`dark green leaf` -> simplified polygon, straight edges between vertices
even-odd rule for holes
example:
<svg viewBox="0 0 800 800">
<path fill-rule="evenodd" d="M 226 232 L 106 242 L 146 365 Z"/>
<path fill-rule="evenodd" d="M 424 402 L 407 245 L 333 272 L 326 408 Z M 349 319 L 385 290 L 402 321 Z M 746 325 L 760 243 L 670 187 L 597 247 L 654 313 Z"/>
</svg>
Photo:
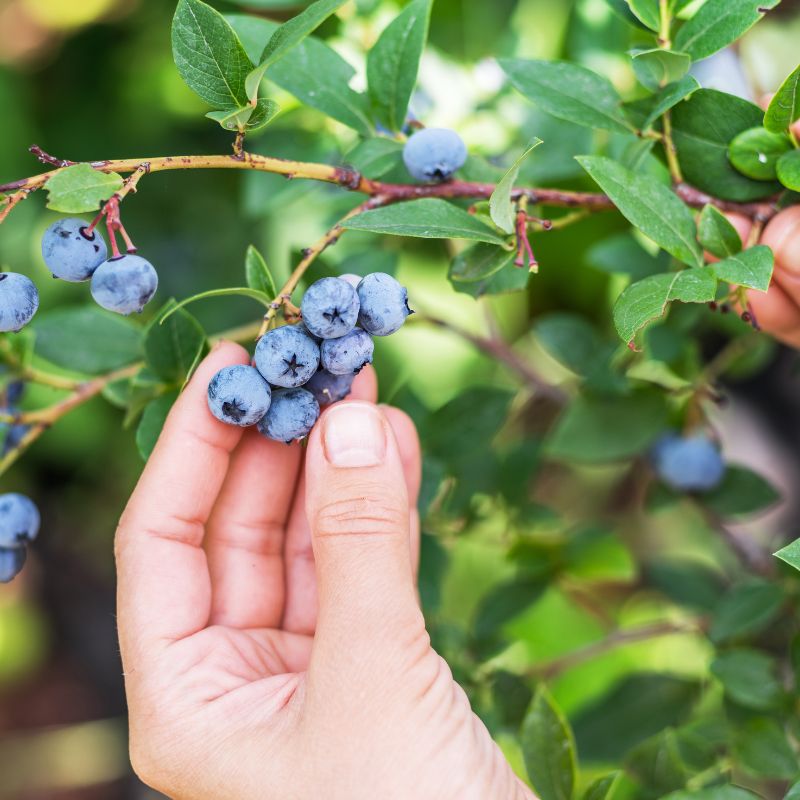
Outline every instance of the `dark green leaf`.
<svg viewBox="0 0 800 800">
<path fill-rule="evenodd" d="M 89 374 L 99 374 L 131 364 L 141 358 L 142 329 L 126 318 L 102 310 L 94 306 L 57 309 L 37 316 L 33 323 L 35 334 L 35 351 L 37 355 L 63 368 Z"/>
<path fill-rule="evenodd" d="M 590 248 L 586 254 L 586 262 L 594 268 L 608 273 L 629 275 L 634 281 L 639 280 L 664 271 L 667 265 L 644 249 L 630 232 L 623 232 L 602 240 Z"/>
<path fill-rule="evenodd" d="M 779 705 L 783 695 L 783 690 L 776 676 L 776 661 L 766 654 L 757 650 L 741 648 L 721 653 L 712 663 L 710 669 L 723 685 L 728 696 L 737 703 L 745 707 L 760 710 L 769 710 Z"/>
<path fill-rule="evenodd" d="M 473 632 L 477 641 L 484 644 L 494 641 L 500 634 L 502 626 L 537 602 L 547 587 L 546 583 L 537 577 L 521 576 L 502 583 L 495 584 L 489 592 L 482 597 L 476 609 L 473 625 Z"/>
<path fill-rule="evenodd" d="M 543 110 L 556 117 L 589 127 L 598 128 L 624 133 L 631 133 L 632 127 L 625 117 L 621 105 L 621 99 L 611 83 L 604 77 L 580 65 L 561 61 L 500 59 L 499 63 L 519 91 Z"/>
<path fill-rule="evenodd" d="M 647 583 L 660 591 L 677 604 L 704 612 L 712 611 L 718 604 L 724 592 L 723 576 L 700 563 L 686 560 L 665 561 L 659 558 L 647 566 L 646 571 Z"/>
<path fill-rule="evenodd" d="M 690 74 L 681 79 L 666 86 L 651 99 L 651 107 L 641 126 L 644 131 L 652 127 L 655 122 L 668 111 L 690 96 L 701 87 L 698 81 Z"/>
<path fill-rule="evenodd" d="M 723 598 L 716 610 L 710 630 L 710 638 L 717 644 L 757 634 L 771 624 L 780 612 L 785 600 L 783 591 L 779 585 L 760 580 L 753 580 L 735 588 Z"/>
<path fill-rule="evenodd" d="M 604 343 L 591 323 L 582 316 L 557 312 L 539 319 L 534 326 L 534 331 L 539 342 L 550 355 L 569 369 L 579 375 L 585 375 L 592 372 L 604 347 Z"/>
<path fill-rule="evenodd" d="M 800 770 L 800 764 L 783 728 L 776 720 L 766 717 L 748 720 L 735 731 L 734 754 L 736 758 L 746 770 L 757 776 L 785 780 L 796 779 Z"/>
<path fill-rule="evenodd" d="M 512 192 L 522 164 L 531 152 L 542 143 L 541 139 L 534 137 L 522 154 L 496 185 L 495 189 L 490 196 L 490 214 L 493 222 L 502 230 L 509 234 L 514 232 L 515 212 L 511 197 Z"/>
<path fill-rule="evenodd" d="M 478 243 L 467 248 L 457 255 L 451 263 L 448 276 L 451 281 L 456 283 L 484 281 L 511 263 L 515 257 L 515 252 L 493 245 L 482 243 Z M 520 271 L 526 273 L 525 269 Z"/>
<path fill-rule="evenodd" d="M 681 27 L 675 39 L 675 47 L 690 54 L 694 60 L 703 59 L 722 49 L 740 38 L 744 33 L 764 16 L 764 11 L 774 8 L 781 0 L 708 0 L 689 21 Z"/>
<path fill-rule="evenodd" d="M 690 790 L 674 792 L 661 799 L 663 800 L 760 800 L 759 795 L 750 792 L 738 786 L 726 785 L 718 785 L 710 788 L 690 791 Z"/>
<path fill-rule="evenodd" d="M 83 163 L 71 166 L 59 171 L 49 179 L 45 185 L 48 195 L 47 207 L 53 210 L 68 213 L 82 213 L 97 210 L 102 202 L 108 199 L 123 186 L 123 181 L 121 176 L 113 172 L 108 173 L 95 169 L 88 164 Z"/>
<path fill-rule="evenodd" d="M 264 294 L 271 300 L 276 299 L 278 292 L 273 277 L 263 257 L 257 249 L 251 244 L 246 252 L 245 265 L 245 272 L 247 285 L 252 289 L 256 290 Z"/>
<path fill-rule="evenodd" d="M 637 78 L 644 86 L 653 91 L 666 88 L 668 84 L 681 80 L 688 72 L 691 65 L 691 58 L 688 54 L 659 48 L 646 50 L 634 51 L 632 55 L 633 68 Z"/>
<path fill-rule="evenodd" d="M 194 365 L 198 354 L 206 345 L 205 333 L 200 325 L 189 313 L 182 309 L 172 313 L 175 303 L 171 300 L 149 325 L 145 332 L 144 347 L 147 366 L 162 380 L 181 385 Z M 168 314 L 170 315 L 162 325 L 160 320 Z"/>
<path fill-rule="evenodd" d="M 170 410 L 178 396 L 178 391 L 173 390 L 147 403 L 145 408 L 136 433 L 136 445 L 141 456 L 144 460 L 148 459 L 154 448 Z"/>
<path fill-rule="evenodd" d="M 709 204 L 705 206 L 700 216 L 698 224 L 698 238 L 703 247 L 710 253 L 719 258 L 725 258 L 738 254 L 742 249 L 743 245 L 739 233 L 725 215 L 714 206 Z"/>
<path fill-rule="evenodd" d="M 764 121 L 764 128 L 775 133 L 782 133 L 787 131 L 800 116 L 800 65 L 787 78 L 772 99 L 765 114 Z"/>
<path fill-rule="evenodd" d="M 544 686 L 540 686 L 524 719 L 521 731 L 521 744 L 526 767 L 532 785 L 540 800 L 571 800 L 575 787 L 577 768 L 574 739 L 569 724 L 560 709 Z"/>
<path fill-rule="evenodd" d="M 737 519 L 763 512 L 781 500 L 781 494 L 777 489 L 759 474 L 743 467 L 733 465 L 728 467 L 723 481 L 717 488 L 703 496 L 702 501 L 705 506 L 724 519 Z"/>
<path fill-rule="evenodd" d="M 606 800 L 613 795 L 614 788 L 619 781 L 621 773 L 617 772 L 613 772 L 596 780 L 590 784 L 582 796 L 582 800 Z"/>
<path fill-rule="evenodd" d="M 361 142 L 347 154 L 347 162 L 360 172 L 364 176 L 371 179 L 378 179 L 390 171 L 402 164 L 402 155 L 403 145 L 397 141 L 382 137 L 372 137 Z"/>
<path fill-rule="evenodd" d="M 693 217 L 689 209 L 671 190 L 648 175 L 631 171 L 609 158 L 597 156 L 578 157 L 578 161 L 609 196 L 623 215 L 635 226 L 664 249 L 686 264 L 700 267 L 703 263 L 703 253 L 696 240 L 697 231 Z"/>
<path fill-rule="evenodd" d="M 662 797 L 669 792 L 685 787 L 690 774 L 682 759 L 675 731 L 668 729 L 637 746 L 628 756 L 625 763 L 626 769 L 646 791 L 648 797 Z"/>
<path fill-rule="evenodd" d="M 394 235 L 428 238 L 445 238 L 468 239 L 504 245 L 504 239 L 490 228 L 459 207 L 438 198 L 421 199 L 366 211 L 343 222 L 344 228 Z"/>
<path fill-rule="evenodd" d="M 777 164 L 777 176 L 783 186 L 793 191 L 800 192 L 800 150 L 793 150 L 781 157 Z"/>
<path fill-rule="evenodd" d="M 419 63 L 427 39 L 432 0 L 413 0 L 384 30 L 367 56 L 367 77 L 369 97 L 380 121 L 392 131 L 399 131 L 404 124 L 408 105 L 416 82 Z"/>
<path fill-rule="evenodd" d="M 774 264 L 774 257 L 773 252 L 768 246 L 758 245 L 747 249 L 736 255 L 729 257 L 710 266 L 719 279 L 729 283 L 766 292 L 770 285 Z"/>
<path fill-rule="evenodd" d="M 755 180 L 772 181 L 777 178 L 777 164 L 780 157 L 792 148 L 792 143 L 787 135 L 773 133 L 762 127 L 755 127 L 740 133 L 732 142 L 729 149 L 729 158 L 734 167 L 743 174 Z"/>
</svg>

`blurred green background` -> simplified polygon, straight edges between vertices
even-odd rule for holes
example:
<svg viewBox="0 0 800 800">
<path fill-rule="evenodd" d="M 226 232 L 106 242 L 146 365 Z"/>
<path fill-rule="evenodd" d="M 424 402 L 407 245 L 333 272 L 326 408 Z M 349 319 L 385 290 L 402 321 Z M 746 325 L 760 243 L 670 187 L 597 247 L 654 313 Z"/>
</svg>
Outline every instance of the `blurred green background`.
<svg viewBox="0 0 800 800">
<path fill-rule="evenodd" d="M 115 632 L 112 543 L 114 526 L 142 466 L 131 429 L 121 430 L 122 413 L 99 398 L 82 407 L 41 439 L 4 481 L 2 490 L 23 490 L 35 499 L 43 512 L 44 528 L 20 579 L 0 589 L 0 798 L 79 800 L 153 797 L 130 774 L 125 743 L 125 706 Z M 229 151 L 230 136 L 202 117 L 206 107 L 183 85 L 172 62 L 168 33 L 175 4 L 164 0 L 0 0 L 0 180 L 14 180 L 43 170 L 26 150 L 33 142 L 61 158 L 77 160 Z M 545 139 L 541 157 L 532 159 L 525 179 L 565 187 L 585 185 L 570 155 L 591 148 L 592 133 L 546 117 L 507 94 L 490 106 L 503 80 L 491 56 L 570 57 L 610 76 L 624 91 L 633 85 L 624 57 L 630 31 L 601 0 L 436 0 L 414 111 L 426 124 L 456 127 L 474 152 L 497 164 L 516 146 L 518 128 Z M 251 242 L 260 248 L 278 279 L 285 277 L 302 249 L 354 202 L 341 190 L 268 175 L 194 171 L 149 175 L 123 208 L 126 227 L 161 277 L 160 299 L 241 283 L 245 250 Z M 368 236 L 351 233 L 313 269 L 312 279 L 340 266 L 348 271 L 397 270 L 417 307 L 477 332 L 485 331 L 487 307 L 510 339 L 526 334 L 532 320 L 551 310 L 573 310 L 607 325 L 607 298 L 618 289 L 611 277 L 586 265 L 586 249 L 615 225 L 606 216 L 536 241 L 542 272 L 524 292 L 477 303 L 448 284 L 446 242 L 390 241 L 379 251 Z M 378 349 L 382 399 L 414 408 L 437 409 L 469 386 L 514 384 L 495 364 L 449 333 L 414 324 Z M 482 593 L 510 569 L 505 560 L 507 518 L 487 512 L 467 530 L 452 526 L 434 544 L 426 538 L 423 595 L 435 610 L 436 633 L 443 647 L 466 626 Z M 764 434 L 754 460 L 793 475 L 800 429 L 787 415 L 799 388 L 791 353 L 768 346 L 756 369 L 733 389 Z M 635 665 L 695 676 L 705 670 L 708 654 L 702 637 L 689 634 L 629 645 L 563 674 L 556 686 L 557 699 L 568 712 Z M 517 641 L 517 661 L 548 661 L 598 638 L 602 629 L 579 593 L 553 587 L 535 607 L 515 620 L 508 634 Z M 284 112 L 249 148 L 272 155 L 345 164 L 356 135 L 277 91 Z M 38 195 L 20 205 L 0 231 L 0 266 L 33 276 L 41 290 L 42 308 L 86 302 L 86 288 L 49 279 L 38 251 L 40 234 L 57 216 Z M 754 97 L 773 89 L 795 65 L 800 31 L 799 3 L 783 2 L 782 11 L 761 24 L 742 44 L 741 55 Z M 321 32 L 363 74 L 363 54 L 400 5 L 386 0 L 361 0 Z M 192 309 L 210 332 L 256 320 L 259 308 L 244 300 L 200 303 Z M 605 580 L 626 582 L 633 570 L 627 550 L 612 546 L 587 560 L 584 576 L 599 564 Z M 555 506 L 594 502 L 554 474 L 538 493 Z M 661 618 L 654 599 L 644 593 L 625 606 L 621 620 Z M 656 521 L 677 538 L 694 534 L 701 521 L 684 512 Z M 290 2 L 253 2 L 273 18 L 284 19 L 303 5 Z M 541 367 L 556 381 L 565 377 L 530 340 L 523 340 Z M 614 477 L 596 468 L 588 481 L 600 496 Z M 244 3 L 218 3 L 220 11 L 254 11 Z M 27 397 L 30 405 L 48 402 L 47 389 Z M 444 550 L 450 555 L 446 570 L 439 570 Z"/>
</svg>

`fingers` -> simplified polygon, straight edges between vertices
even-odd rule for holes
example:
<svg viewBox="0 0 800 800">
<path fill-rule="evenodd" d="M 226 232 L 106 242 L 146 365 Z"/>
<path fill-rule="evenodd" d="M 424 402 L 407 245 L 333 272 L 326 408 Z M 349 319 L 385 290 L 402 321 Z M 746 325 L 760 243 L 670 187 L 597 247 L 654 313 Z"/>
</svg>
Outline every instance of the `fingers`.
<svg viewBox="0 0 800 800">
<path fill-rule="evenodd" d="M 215 372 L 226 365 L 249 362 L 249 356 L 243 348 L 231 343 L 220 343 L 202 363 L 169 414 L 163 431 L 124 513 L 117 533 L 118 613 L 123 659 L 134 650 L 145 652 L 145 645 L 165 644 L 201 630 L 208 622 L 211 596 L 206 556 L 202 548 L 204 529 L 228 469 L 230 454 L 241 438 L 241 430 L 218 422 L 208 411 L 206 396 L 208 383 Z"/>
</svg>

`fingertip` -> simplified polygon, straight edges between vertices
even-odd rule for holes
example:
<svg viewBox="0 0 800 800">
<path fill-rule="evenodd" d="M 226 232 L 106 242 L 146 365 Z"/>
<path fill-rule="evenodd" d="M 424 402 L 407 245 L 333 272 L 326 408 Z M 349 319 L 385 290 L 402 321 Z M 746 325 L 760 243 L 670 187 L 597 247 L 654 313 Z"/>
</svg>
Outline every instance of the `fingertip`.
<svg viewBox="0 0 800 800">
<path fill-rule="evenodd" d="M 398 408 L 380 404 L 379 408 L 389 423 L 396 439 L 408 487 L 409 499 L 412 505 L 416 505 L 421 482 L 421 451 L 419 439 L 415 424 L 408 414 Z"/>
<path fill-rule="evenodd" d="M 793 275 L 800 275 L 800 206 L 794 206 L 783 211 L 772 219 L 765 229 L 762 239 L 763 244 L 771 247 L 775 255 L 777 267 Z"/>
<path fill-rule="evenodd" d="M 372 403 L 377 402 L 378 390 L 378 385 L 376 372 L 371 365 L 367 365 L 358 374 L 354 380 L 349 397 L 350 400 L 360 400 Z"/>
</svg>

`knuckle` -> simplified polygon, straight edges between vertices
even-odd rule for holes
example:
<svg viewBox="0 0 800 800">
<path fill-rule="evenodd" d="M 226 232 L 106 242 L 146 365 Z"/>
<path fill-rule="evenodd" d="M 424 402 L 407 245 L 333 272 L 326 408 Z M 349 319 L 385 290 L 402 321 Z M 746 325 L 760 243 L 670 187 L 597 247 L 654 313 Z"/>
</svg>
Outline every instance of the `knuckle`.
<svg viewBox="0 0 800 800">
<path fill-rule="evenodd" d="M 368 486 L 363 488 L 362 493 L 354 497 L 333 499 L 324 503 L 317 509 L 313 522 L 313 529 L 317 537 L 321 538 L 343 536 L 373 535 L 407 535 L 409 521 L 407 508 L 401 509 L 394 504 L 381 497 L 379 492 Z"/>
</svg>

